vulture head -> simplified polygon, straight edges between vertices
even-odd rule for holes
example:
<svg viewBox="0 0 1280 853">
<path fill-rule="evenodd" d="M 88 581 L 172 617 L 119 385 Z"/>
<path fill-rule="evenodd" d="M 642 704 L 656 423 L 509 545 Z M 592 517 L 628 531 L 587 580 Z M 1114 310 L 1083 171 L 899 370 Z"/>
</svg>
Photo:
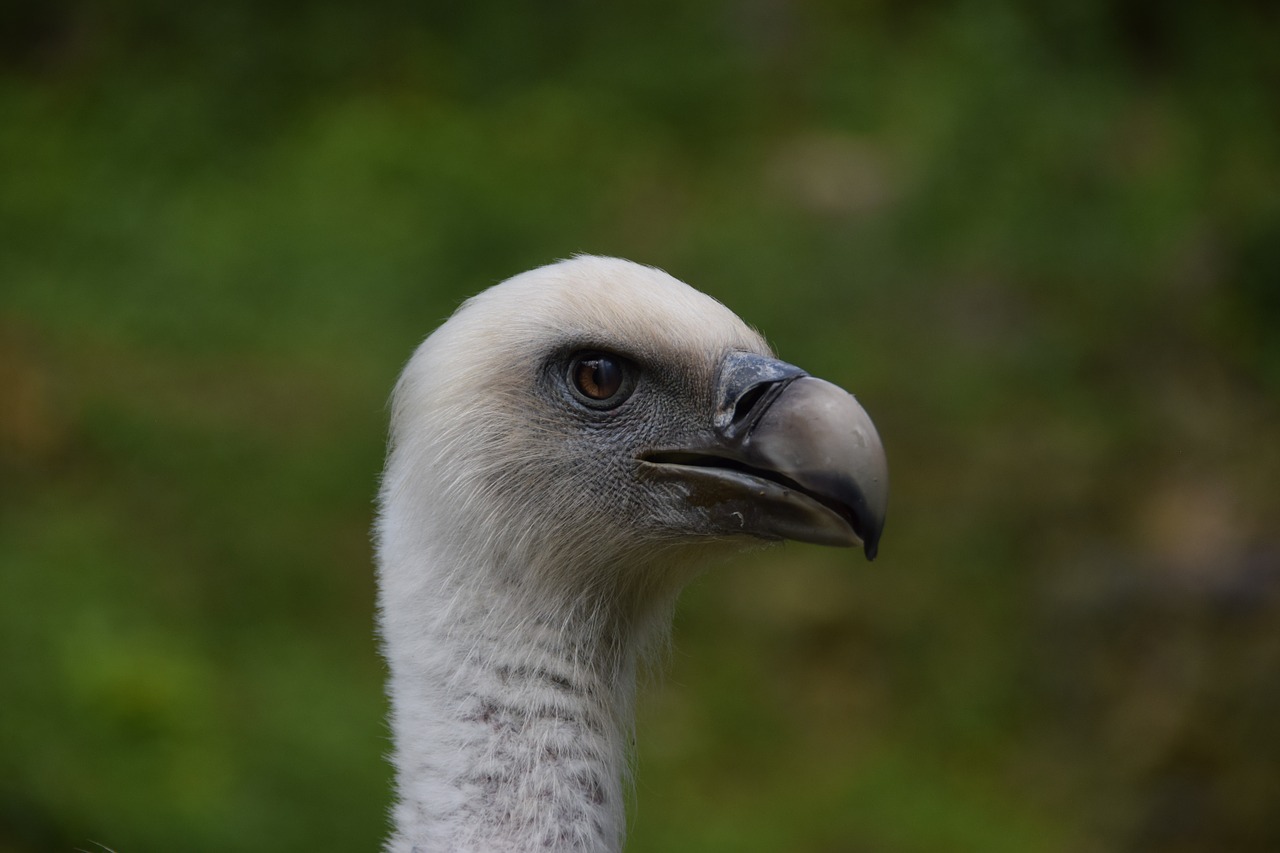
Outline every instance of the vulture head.
<svg viewBox="0 0 1280 853">
<path fill-rule="evenodd" d="M 720 303 L 655 269 L 616 259 L 579 257 L 514 277 L 470 299 L 418 348 L 396 386 L 378 529 L 381 633 L 389 667 L 399 802 L 390 849 L 611 849 L 621 845 L 625 765 L 636 657 L 669 629 L 669 614 L 681 586 L 709 557 L 754 543 L 789 539 L 828 545 L 862 547 L 868 559 L 875 557 L 887 505 L 887 465 L 876 429 L 849 393 L 775 357 L 762 337 Z"/>
</svg>

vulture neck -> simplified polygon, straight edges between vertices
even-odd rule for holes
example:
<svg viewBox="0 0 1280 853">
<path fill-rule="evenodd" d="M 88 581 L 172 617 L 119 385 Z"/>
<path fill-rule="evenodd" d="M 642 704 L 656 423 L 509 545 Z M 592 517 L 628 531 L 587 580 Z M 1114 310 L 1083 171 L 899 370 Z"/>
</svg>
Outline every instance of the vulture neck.
<svg viewBox="0 0 1280 853">
<path fill-rule="evenodd" d="M 624 780 L 627 776 L 637 665 L 641 650 L 666 636 L 679 583 L 663 583 L 661 589 L 619 591 L 617 577 L 654 575 L 601 567 L 530 571 L 529 567 L 491 558 L 459 560 L 446 553 L 399 560 L 391 547 L 383 550 L 382 627 L 391 674 L 390 686 L 399 800 L 388 851 L 617 851 L 622 845 L 625 815 Z M 610 580 L 583 588 L 583 576 Z"/>
</svg>

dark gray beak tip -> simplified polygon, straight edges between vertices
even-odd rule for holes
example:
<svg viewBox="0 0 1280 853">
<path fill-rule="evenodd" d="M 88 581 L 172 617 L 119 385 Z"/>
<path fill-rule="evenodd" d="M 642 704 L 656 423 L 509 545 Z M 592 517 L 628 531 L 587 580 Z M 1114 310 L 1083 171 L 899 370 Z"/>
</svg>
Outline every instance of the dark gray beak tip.
<svg viewBox="0 0 1280 853">
<path fill-rule="evenodd" d="M 864 554 L 869 562 L 874 560 L 878 554 L 878 549 L 885 522 L 885 511 L 887 507 L 887 494 L 882 493 L 878 496 L 878 506 L 873 508 L 866 496 L 860 496 L 853 509 L 853 528 L 863 543 Z"/>
</svg>

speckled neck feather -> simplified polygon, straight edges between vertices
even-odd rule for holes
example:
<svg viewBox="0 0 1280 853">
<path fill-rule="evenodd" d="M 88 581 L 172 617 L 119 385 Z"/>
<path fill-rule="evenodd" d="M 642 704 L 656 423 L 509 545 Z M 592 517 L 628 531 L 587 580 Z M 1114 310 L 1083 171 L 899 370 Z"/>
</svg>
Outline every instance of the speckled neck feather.
<svg viewBox="0 0 1280 853">
<path fill-rule="evenodd" d="M 439 619 L 421 636 L 433 653 L 395 661 L 394 719 L 400 802 L 396 809 L 397 832 L 387 849 L 407 850 L 558 850 L 611 851 L 621 847 L 625 806 L 623 785 L 636 664 L 633 642 L 618 633 L 602 644 L 603 620 L 589 614 L 564 612 L 531 620 L 504 611 L 503 601 L 458 590 L 448 619 Z"/>
</svg>

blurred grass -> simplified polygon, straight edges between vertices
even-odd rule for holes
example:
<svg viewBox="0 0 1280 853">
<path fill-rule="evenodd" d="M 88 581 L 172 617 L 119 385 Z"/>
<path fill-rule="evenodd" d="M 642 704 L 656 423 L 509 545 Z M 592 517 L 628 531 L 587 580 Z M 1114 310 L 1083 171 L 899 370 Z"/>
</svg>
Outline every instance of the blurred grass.
<svg viewBox="0 0 1280 853">
<path fill-rule="evenodd" d="M 1280 846 L 1279 540 L 1280 336 L 1280 19 L 1267 4 L 1238 1 L 1209 6 L 1087 2 L 1058 10 L 1014 2 L 659 4 L 623 11 L 576 2 L 539 10 L 491 1 L 448 10 L 135 1 L 110 7 L 62 1 L 0 12 L 0 590 L 0 851 L 71 849 L 99 842 L 117 850 L 372 849 L 389 797 L 367 534 L 391 381 L 414 345 L 467 295 L 520 270 L 580 251 L 617 254 L 660 266 L 719 297 L 769 336 L 784 357 L 855 390 L 881 425 L 894 470 L 894 505 L 880 562 L 863 569 L 847 555 L 791 546 L 709 575 L 689 592 L 677 624 L 677 654 L 642 706 L 631 850 L 1273 850 Z"/>
</svg>

